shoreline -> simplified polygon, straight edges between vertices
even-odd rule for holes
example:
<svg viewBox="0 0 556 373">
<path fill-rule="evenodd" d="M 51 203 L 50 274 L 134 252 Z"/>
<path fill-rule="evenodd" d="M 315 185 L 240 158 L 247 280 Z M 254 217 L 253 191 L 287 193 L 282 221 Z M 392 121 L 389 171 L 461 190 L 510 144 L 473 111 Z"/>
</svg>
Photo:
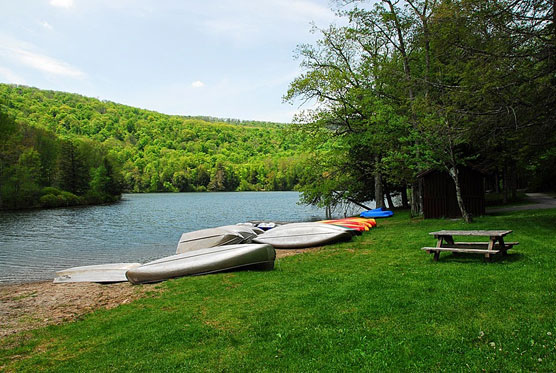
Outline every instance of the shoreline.
<svg viewBox="0 0 556 373">
<path fill-rule="evenodd" d="M 155 296 L 163 290 L 159 283 L 136 285 L 126 282 L 108 284 L 90 283 L 71 283 L 55 284 L 50 280 L 19 283 L 0 283 L 0 339 L 9 336 L 51 325 L 55 325 L 75 320 L 84 315 L 99 309 L 110 309 L 146 296 Z M 302 253 L 320 251 L 321 247 L 314 248 L 283 250 L 276 250 L 276 260 Z"/>
</svg>

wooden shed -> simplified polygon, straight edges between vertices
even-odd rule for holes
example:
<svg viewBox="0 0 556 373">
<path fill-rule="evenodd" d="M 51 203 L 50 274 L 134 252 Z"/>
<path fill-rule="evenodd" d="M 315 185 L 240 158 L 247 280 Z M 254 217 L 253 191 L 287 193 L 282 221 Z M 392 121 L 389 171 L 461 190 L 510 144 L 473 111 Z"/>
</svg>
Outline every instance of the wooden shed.
<svg viewBox="0 0 556 373">
<path fill-rule="evenodd" d="M 457 201 L 454 182 L 450 175 L 446 171 L 428 170 L 418 175 L 423 188 L 423 208 L 424 218 L 462 217 Z M 459 170 L 462 196 L 468 212 L 473 216 L 485 215 L 485 203 L 484 174 L 469 167 L 461 167 Z"/>
</svg>

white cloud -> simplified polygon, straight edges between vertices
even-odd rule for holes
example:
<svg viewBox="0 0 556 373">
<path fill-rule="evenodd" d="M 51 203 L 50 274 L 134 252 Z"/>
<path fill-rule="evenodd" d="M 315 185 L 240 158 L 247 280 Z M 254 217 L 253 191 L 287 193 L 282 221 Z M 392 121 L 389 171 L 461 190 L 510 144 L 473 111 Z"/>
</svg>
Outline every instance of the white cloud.
<svg viewBox="0 0 556 373">
<path fill-rule="evenodd" d="M 25 80 L 20 76 L 15 73 L 9 69 L 4 67 L 0 66 L 0 76 L 4 82 L 7 82 L 13 84 L 27 84 Z"/>
<path fill-rule="evenodd" d="M 33 44 L 9 37 L 4 37 L 4 35 L 0 34 L 0 57 L 4 56 L 14 61 L 19 64 L 27 66 L 45 73 L 74 78 L 83 78 L 87 75 L 77 68 L 67 63 L 35 51 L 37 49 Z"/>
<path fill-rule="evenodd" d="M 57 60 L 48 56 L 21 49 L 13 49 L 13 55 L 19 62 L 36 69 L 48 73 L 76 78 L 84 77 L 84 73 L 78 69 L 62 61 Z"/>
<path fill-rule="evenodd" d="M 191 86 L 194 88 L 200 88 L 204 87 L 205 84 L 201 81 L 198 80 L 191 83 Z"/>
<path fill-rule="evenodd" d="M 57 7 L 68 8 L 72 7 L 73 5 L 73 0 L 50 0 L 50 5 Z"/>
<path fill-rule="evenodd" d="M 49 30 L 51 30 L 54 28 L 46 21 L 42 21 L 41 20 L 40 25 Z"/>
</svg>

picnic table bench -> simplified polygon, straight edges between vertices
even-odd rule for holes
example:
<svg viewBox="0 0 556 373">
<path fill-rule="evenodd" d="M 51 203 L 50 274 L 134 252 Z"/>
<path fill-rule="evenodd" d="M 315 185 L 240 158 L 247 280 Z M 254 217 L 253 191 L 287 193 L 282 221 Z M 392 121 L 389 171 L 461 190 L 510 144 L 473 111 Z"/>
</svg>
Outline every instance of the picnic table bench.
<svg viewBox="0 0 556 373">
<path fill-rule="evenodd" d="M 500 253 L 506 255 L 508 250 L 520 243 L 516 242 L 505 242 L 504 237 L 513 232 L 510 230 L 443 230 L 435 232 L 428 233 L 437 239 L 436 247 L 423 247 L 422 250 L 434 254 L 434 260 L 438 261 L 440 253 L 444 251 L 450 252 L 463 253 L 484 254 L 486 260 L 490 259 L 494 255 Z M 455 242 L 453 236 L 490 237 L 488 242 Z"/>
</svg>

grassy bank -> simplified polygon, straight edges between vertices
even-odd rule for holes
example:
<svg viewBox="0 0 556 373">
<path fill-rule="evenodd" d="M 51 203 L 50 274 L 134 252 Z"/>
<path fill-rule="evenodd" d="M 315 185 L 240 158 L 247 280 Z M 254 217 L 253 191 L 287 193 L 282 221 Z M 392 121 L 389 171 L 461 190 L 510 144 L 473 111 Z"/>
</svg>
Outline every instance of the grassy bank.
<svg viewBox="0 0 556 373">
<path fill-rule="evenodd" d="M 479 371 L 556 370 L 556 209 L 512 213 L 480 218 L 472 225 L 446 220 L 409 220 L 407 213 L 399 213 L 394 218 L 380 221 L 377 228 L 351 242 L 280 260 L 273 272 L 239 272 L 178 279 L 162 284 L 166 291 L 108 311 L 98 311 L 77 322 L 39 330 L 27 335 L 3 339 L 0 354 L 0 366 L 9 371 L 33 371 L 37 369 L 61 371 L 100 370 L 169 371 L 186 369 L 244 371 L 262 370 L 299 371 L 387 370 L 392 371 Z M 485 264 L 481 257 L 442 255 L 438 264 L 418 248 L 435 244 L 428 231 L 450 229 L 514 229 L 509 239 L 521 242 L 506 259 Z"/>
</svg>

